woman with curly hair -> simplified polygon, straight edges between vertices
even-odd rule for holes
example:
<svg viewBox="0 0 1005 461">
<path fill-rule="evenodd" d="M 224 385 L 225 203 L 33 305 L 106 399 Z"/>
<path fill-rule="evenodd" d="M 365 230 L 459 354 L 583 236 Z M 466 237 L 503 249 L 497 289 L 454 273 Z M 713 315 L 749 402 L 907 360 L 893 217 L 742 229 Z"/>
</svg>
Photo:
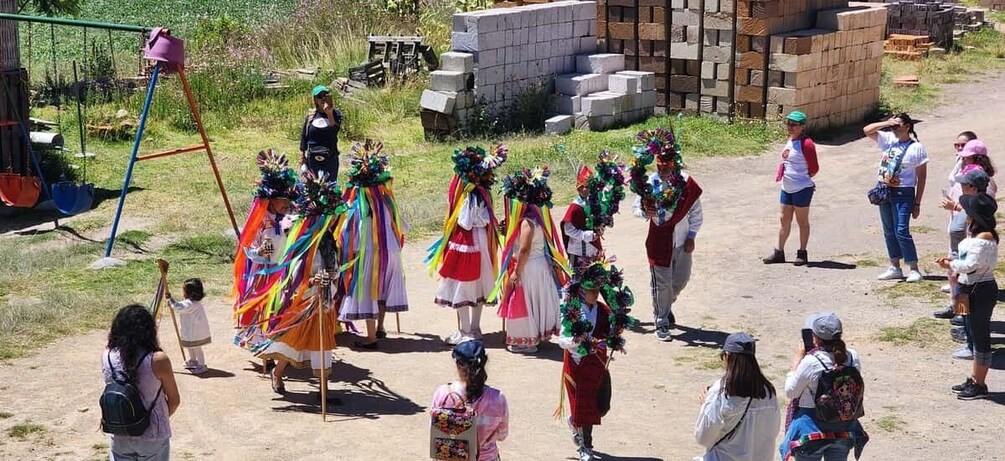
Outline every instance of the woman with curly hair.
<svg viewBox="0 0 1005 461">
<path fill-rule="evenodd" d="M 125 376 L 132 380 L 139 392 L 144 406 L 149 410 L 149 426 L 140 436 L 110 435 L 111 461 L 139 459 L 157 461 L 170 459 L 170 418 L 180 405 L 180 397 L 169 357 L 162 350 L 159 344 L 154 318 L 144 306 L 134 304 L 121 308 L 114 318 L 109 332 L 107 345 L 103 355 L 102 368 L 105 384 L 111 383 L 114 378 Z"/>
<path fill-rule="evenodd" d="M 568 271 L 565 253 L 558 230 L 550 213 L 552 191 L 547 184 L 549 170 L 545 167 L 532 170 L 525 169 L 505 179 L 502 188 L 506 198 L 507 229 L 503 254 L 503 268 L 495 289 L 503 293 L 499 314 L 509 321 L 506 336 L 507 350 L 517 353 L 536 353 L 538 344 L 558 334 L 560 291 L 568 279 Z"/>
<path fill-rule="evenodd" d="M 508 405 L 505 397 L 501 391 L 485 384 L 488 377 L 486 371 L 487 356 L 483 343 L 479 340 L 473 339 L 462 342 L 453 349 L 452 356 L 456 365 L 458 381 L 442 385 L 436 390 L 430 408 L 456 407 L 460 405 L 469 405 L 477 416 L 475 420 L 478 444 L 476 460 L 481 461 L 496 461 L 500 459 L 497 442 L 506 440 L 508 433 Z"/>
</svg>

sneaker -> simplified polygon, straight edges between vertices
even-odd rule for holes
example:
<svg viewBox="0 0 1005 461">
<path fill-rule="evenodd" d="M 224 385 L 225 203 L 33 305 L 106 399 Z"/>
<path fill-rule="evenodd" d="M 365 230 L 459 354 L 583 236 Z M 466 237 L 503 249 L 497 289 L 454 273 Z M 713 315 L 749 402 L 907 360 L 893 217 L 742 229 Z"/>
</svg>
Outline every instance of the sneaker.
<svg viewBox="0 0 1005 461">
<path fill-rule="evenodd" d="M 596 459 L 591 449 L 584 447 L 578 448 L 579 461 L 592 461 L 596 460 Z"/>
<path fill-rule="evenodd" d="M 190 370 L 197 368 L 198 364 L 193 360 L 186 360 L 183 365 L 183 368 Z"/>
<path fill-rule="evenodd" d="M 777 264 L 785 262 L 785 255 L 783 250 L 774 249 L 771 255 L 761 259 L 764 264 Z"/>
<path fill-rule="evenodd" d="M 923 274 L 916 270 L 911 270 L 905 281 L 905 282 L 910 283 L 914 283 L 922 281 L 924 278 Z"/>
<path fill-rule="evenodd" d="M 961 327 L 965 326 L 965 318 L 961 315 L 954 315 L 950 320 L 951 325 L 955 326 L 959 326 Z"/>
<path fill-rule="evenodd" d="M 965 360 L 973 360 L 973 353 L 968 346 L 964 345 L 958 349 L 953 353 L 953 358 Z"/>
<path fill-rule="evenodd" d="M 976 384 L 970 376 L 964 383 L 952 386 L 951 388 L 952 392 L 958 394 L 971 385 Z"/>
<path fill-rule="evenodd" d="M 940 286 L 940 291 L 947 294 L 951 293 L 951 286 L 948 284 L 946 284 L 941 287 Z"/>
<path fill-rule="evenodd" d="M 885 272 L 878 277 L 878 280 L 884 281 L 891 280 L 896 280 L 903 279 L 904 277 L 902 269 L 898 267 L 889 267 Z"/>
<path fill-rule="evenodd" d="M 953 327 L 950 331 L 951 338 L 956 342 L 965 343 L 967 342 L 967 336 L 964 327 Z"/>
<path fill-rule="evenodd" d="M 793 264 L 796 266 L 805 266 L 808 262 L 808 255 L 806 250 L 797 250 L 797 255 L 795 260 Z"/>
<path fill-rule="evenodd" d="M 986 385 L 977 384 L 976 382 L 971 381 L 968 385 L 964 386 L 964 389 L 957 393 L 957 398 L 963 400 L 970 400 L 987 397 L 989 393 Z"/>
<path fill-rule="evenodd" d="M 511 345 L 507 346 L 507 351 L 514 353 L 531 354 L 539 352 L 537 346 L 532 346 L 534 345 L 528 346 Z"/>
<path fill-rule="evenodd" d="M 204 373 L 208 371 L 208 367 L 207 366 L 203 364 L 204 365 L 199 365 L 190 370 L 193 375 L 199 375 Z"/>
<path fill-rule="evenodd" d="M 670 334 L 668 327 L 657 327 L 655 334 L 658 340 L 665 342 L 669 342 L 674 340 Z"/>
<path fill-rule="evenodd" d="M 454 346 L 463 342 L 464 334 L 459 331 L 455 331 L 452 335 L 444 339 L 446 344 Z"/>
<path fill-rule="evenodd" d="M 953 306 L 948 306 L 943 309 L 934 312 L 933 315 L 935 318 L 942 319 L 952 319 L 955 315 Z"/>
</svg>

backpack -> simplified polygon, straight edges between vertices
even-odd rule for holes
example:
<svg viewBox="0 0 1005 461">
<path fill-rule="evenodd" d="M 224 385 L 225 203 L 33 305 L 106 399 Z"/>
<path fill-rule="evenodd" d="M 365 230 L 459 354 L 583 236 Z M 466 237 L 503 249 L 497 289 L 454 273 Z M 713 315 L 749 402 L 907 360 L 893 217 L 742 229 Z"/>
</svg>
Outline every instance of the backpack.
<svg viewBox="0 0 1005 461">
<path fill-rule="evenodd" d="M 439 461 L 473 461 L 477 459 L 479 446 L 477 435 L 477 415 L 467 400 L 452 391 L 443 401 L 433 407 L 431 415 L 430 458 Z M 446 406 L 449 399 L 460 404 L 452 406 Z"/>
<path fill-rule="evenodd" d="M 864 382 L 858 369 L 850 365 L 838 365 L 833 368 L 828 368 L 816 354 L 813 355 L 825 369 L 818 381 L 817 389 L 814 398 L 816 417 L 818 421 L 828 423 L 844 423 L 856 420 L 864 415 L 863 401 L 864 391 Z"/>
<path fill-rule="evenodd" d="M 110 352 L 104 355 L 111 371 L 112 381 L 106 384 L 99 401 L 102 416 L 101 421 L 102 431 L 109 434 L 123 436 L 142 436 L 150 425 L 150 413 L 160 396 L 162 387 L 158 391 L 150 407 L 146 408 L 143 403 L 141 393 L 132 377 L 128 376 L 124 370 L 116 370 L 110 359 Z M 151 352 L 147 352 L 137 363 L 142 363 Z"/>
</svg>

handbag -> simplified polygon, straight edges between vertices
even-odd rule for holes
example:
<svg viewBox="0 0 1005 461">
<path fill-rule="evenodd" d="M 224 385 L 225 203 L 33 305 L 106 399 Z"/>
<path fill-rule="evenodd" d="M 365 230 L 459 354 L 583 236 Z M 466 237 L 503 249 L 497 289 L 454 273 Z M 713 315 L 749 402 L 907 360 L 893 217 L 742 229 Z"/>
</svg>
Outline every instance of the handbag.
<svg viewBox="0 0 1005 461">
<path fill-rule="evenodd" d="M 450 392 L 442 402 L 431 410 L 430 459 L 441 461 L 477 461 L 478 450 L 477 427 L 477 415 L 467 400 L 454 392 Z M 454 401 L 453 406 L 448 405 L 447 401 Z"/>
<path fill-rule="evenodd" d="M 891 189 L 889 185 L 882 181 L 877 181 L 877 184 L 867 192 L 867 197 L 870 203 L 877 206 L 890 203 L 891 201 Z M 891 171 L 896 172 L 900 166 L 904 156 L 906 156 L 906 151 L 913 142 L 913 140 L 908 142 L 895 162 Z"/>
</svg>

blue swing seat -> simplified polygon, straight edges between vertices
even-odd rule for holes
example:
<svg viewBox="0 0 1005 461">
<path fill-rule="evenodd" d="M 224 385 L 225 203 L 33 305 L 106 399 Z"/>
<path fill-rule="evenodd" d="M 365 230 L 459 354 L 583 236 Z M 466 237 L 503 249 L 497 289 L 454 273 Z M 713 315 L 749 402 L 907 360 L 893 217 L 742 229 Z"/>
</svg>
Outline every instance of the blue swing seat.
<svg viewBox="0 0 1005 461">
<path fill-rule="evenodd" d="M 65 215 L 73 215 L 90 210 L 93 204 L 94 194 L 94 184 L 90 183 L 78 185 L 66 179 L 56 182 L 52 186 L 52 198 L 58 210 Z"/>
</svg>

